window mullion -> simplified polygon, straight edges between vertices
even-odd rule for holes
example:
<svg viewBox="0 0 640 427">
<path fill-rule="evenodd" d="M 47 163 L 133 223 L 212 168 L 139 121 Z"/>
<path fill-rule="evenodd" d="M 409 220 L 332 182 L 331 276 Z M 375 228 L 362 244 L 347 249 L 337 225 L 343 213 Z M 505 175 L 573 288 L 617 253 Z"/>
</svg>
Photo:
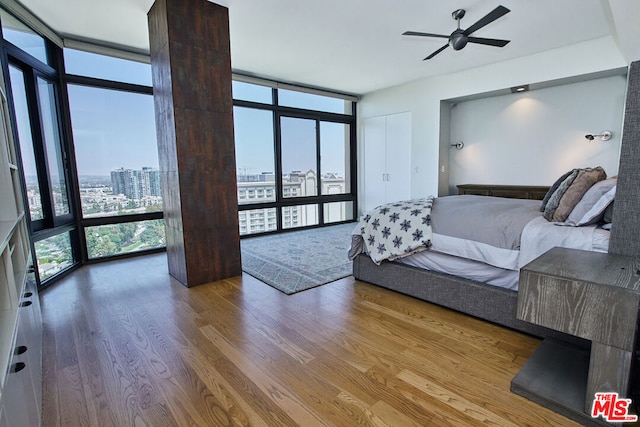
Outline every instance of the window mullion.
<svg viewBox="0 0 640 427">
<path fill-rule="evenodd" d="M 31 132 L 37 171 L 37 178 L 40 189 L 40 195 L 42 206 L 43 225 L 45 229 L 54 227 L 54 203 L 49 171 L 47 150 L 45 146 L 39 105 L 40 101 L 36 83 L 37 76 L 32 68 L 27 71 L 23 70 L 25 77 L 25 85 L 28 101 L 27 103 L 31 128 Z"/>
</svg>

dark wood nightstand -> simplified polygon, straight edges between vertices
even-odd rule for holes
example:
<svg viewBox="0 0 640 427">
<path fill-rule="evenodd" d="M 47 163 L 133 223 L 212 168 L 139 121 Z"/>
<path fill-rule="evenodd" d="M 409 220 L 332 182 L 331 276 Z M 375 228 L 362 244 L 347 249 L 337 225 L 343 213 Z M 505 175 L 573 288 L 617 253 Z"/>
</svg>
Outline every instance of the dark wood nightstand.
<svg viewBox="0 0 640 427">
<path fill-rule="evenodd" d="M 526 321 L 591 341 L 591 350 L 578 348 L 559 341 L 545 340 L 511 383 L 513 391 L 585 424 L 598 425 L 602 422 L 590 417 L 595 392 L 616 392 L 622 397 L 629 396 L 630 372 L 634 350 L 640 300 L 640 258 L 555 247 L 525 266 L 520 271 L 517 318 Z"/>
</svg>

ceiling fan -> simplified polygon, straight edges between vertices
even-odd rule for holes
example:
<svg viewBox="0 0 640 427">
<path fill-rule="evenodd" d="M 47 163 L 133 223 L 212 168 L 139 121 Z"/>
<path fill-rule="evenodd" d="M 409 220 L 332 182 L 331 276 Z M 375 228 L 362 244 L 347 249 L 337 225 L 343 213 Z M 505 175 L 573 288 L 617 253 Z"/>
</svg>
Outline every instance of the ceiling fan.
<svg viewBox="0 0 640 427">
<path fill-rule="evenodd" d="M 446 35 L 409 31 L 404 32 L 403 35 L 443 38 L 447 38 L 449 42 L 425 58 L 427 60 L 432 58 L 445 49 L 450 46 L 455 50 L 461 50 L 469 43 L 473 43 L 499 47 L 503 47 L 510 42 L 509 40 L 493 39 L 488 38 L 470 37 L 471 34 L 508 13 L 510 10 L 505 7 L 500 5 L 486 15 L 468 28 L 464 30 L 460 28 L 460 22 L 465 14 L 465 9 L 458 9 L 452 12 L 452 18 L 457 21 L 457 29 L 453 31 L 450 35 Z"/>
</svg>

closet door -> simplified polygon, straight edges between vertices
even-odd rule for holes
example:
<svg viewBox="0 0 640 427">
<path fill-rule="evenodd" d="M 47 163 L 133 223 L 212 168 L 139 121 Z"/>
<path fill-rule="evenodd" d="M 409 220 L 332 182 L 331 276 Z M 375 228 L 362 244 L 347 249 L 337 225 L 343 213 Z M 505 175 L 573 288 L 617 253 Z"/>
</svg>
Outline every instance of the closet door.
<svg viewBox="0 0 640 427">
<path fill-rule="evenodd" d="M 411 190 L 411 113 L 406 112 L 386 116 L 386 202 L 390 202 L 410 199 Z"/>
<path fill-rule="evenodd" d="M 381 204 L 410 198 L 411 174 L 411 113 L 406 112 L 371 118 L 364 120 L 364 176 L 362 205 L 365 212 Z"/>
<path fill-rule="evenodd" d="M 386 178 L 385 180 L 387 151 L 386 144 L 386 116 L 364 119 L 364 161 L 363 165 L 364 173 L 364 181 L 362 187 L 363 191 L 362 205 L 365 212 L 377 206 L 386 202 Z"/>
</svg>

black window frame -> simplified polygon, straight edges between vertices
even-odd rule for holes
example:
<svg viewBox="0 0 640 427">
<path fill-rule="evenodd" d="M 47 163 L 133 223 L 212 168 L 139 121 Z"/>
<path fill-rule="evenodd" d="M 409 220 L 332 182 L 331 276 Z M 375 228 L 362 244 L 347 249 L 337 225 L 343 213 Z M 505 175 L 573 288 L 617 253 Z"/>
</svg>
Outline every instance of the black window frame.
<svg viewBox="0 0 640 427">
<path fill-rule="evenodd" d="M 271 111 L 273 119 L 275 171 L 275 202 L 270 202 L 238 204 L 238 212 L 245 211 L 275 208 L 277 230 L 241 235 L 241 238 L 249 238 L 268 234 L 272 234 L 301 229 L 314 228 L 356 221 L 357 215 L 357 129 L 356 101 L 344 101 L 351 102 L 351 113 L 344 114 L 278 105 L 278 88 L 272 87 L 272 104 L 243 100 L 233 99 L 233 107 L 251 108 Z M 316 160 L 318 175 L 316 196 L 294 197 L 283 197 L 282 186 L 282 146 L 280 121 L 281 117 L 286 117 L 316 120 Z M 320 122 L 329 122 L 345 124 L 349 125 L 349 176 L 345 176 L 345 180 L 349 180 L 350 191 L 342 194 L 326 195 L 321 192 L 321 157 Z M 283 228 L 282 208 L 289 206 L 307 205 L 316 204 L 318 208 L 318 224 L 291 228 Z M 337 222 L 325 223 L 324 216 L 324 204 L 336 202 L 352 202 L 352 218 Z M 286 90 L 292 90 L 288 86 Z M 328 92 L 325 96 L 331 96 Z M 301 91 L 305 90 L 301 87 Z"/>
<path fill-rule="evenodd" d="M 91 227 L 143 221 L 164 219 L 163 211 L 137 214 L 84 218 L 82 212 L 79 177 L 77 172 L 76 161 L 74 152 L 71 168 L 75 180 L 74 193 L 75 204 L 78 208 L 77 217 L 80 245 L 81 262 L 88 264 L 109 260 L 133 257 L 140 255 L 156 253 L 166 251 L 165 247 L 141 250 L 128 253 L 110 255 L 102 257 L 90 258 L 86 240 L 86 229 Z M 65 114 L 70 136 L 71 146 L 75 148 L 71 120 L 71 109 L 67 92 L 68 85 L 74 85 L 109 90 L 113 90 L 153 96 L 153 88 L 149 86 L 71 74 L 65 72 L 63 77 L 67 104 Z"/>
<path fill-rule="evenodd" d="M 34 270 L 38 287 L 42 288 L 73 271 L 81 265 L 79 235 L 77 227 L 77 208 L 75 204 L 73 194 L 75 186 L 71 169 L 69 135 L 64 114 L 64 107 L 66 103 L 66 93 L 59 70 L 63 50 L 42 35 L 46 46 L 48 63 L 43 63 L 3 38 L 0 30 L 0 45 L 3 76 L 9 100 L 9 113 L 13 126 L 11 126 L 20 170 L 21 186 L 25 190 L 22 195 L 26 213 L 30 209 L 26 194 L 27 182 L 22 166 L 22 156 L 18 132 L 16 125 L 17 121 L 9 72 L 9 66 L 20 70 L 24 79 L 28 112 L 42 206 L 42 218 L 34 220 L 27 214 L 27 221 L 31 245 L 31 253 L 34 265 L 38 265 L 35 243 L 60 234 L 69 233 L 71 248 L 72 264 L 42 281 L 38 269 Z M 39 78 L 53 85 L 59 147 L 62 158 L 62 172 L 65 181 L 69 214 L 55 215 L 53 185 L 50 180 L 49 167 L 40 107 L 41 103 L 37 87 Z"/>
<path fill-rule="evenodd" d="M 36 263 L 35 242 L 65 233 L 69 233 L 74 264 L 42 281 L 36 268 L 36 274 L 39 287 L 44 287 L 84 264 L 165 251 L 166 247 L 149 249 L 97 258 L 89 258 L 85 232 L 86 228 L 104 225 L 164 219 L 163 211 L 115 216 L 83 218 L 80 185 L 77 168 L 68 92 L 68 85 L 75 85 L 153 95 L 152 86 L 103 79 L 66 73 L 63 48 L 47 37 L 39 34 L 45 42 L 48 63 L 44 63 L 3 38 L 0 30 L 0 57 L 8 97 L 13 98 L 10 85 L 9 64 L 23 73 L 33 140 L 34 152 L 42 202 L 43 218 L 34 220 L 28 219 L 32 255 Z M 314 89 L 287 85 L 286 89 L 339 98 L 351 103 L 351 112 L 345 114 L 279 105 L 277 83 L 262 85 L 271 88 L 271 103 L 233 99 L 234 107 L 266 110 L 272 113 L 275 168 L 275 202 L 238 204 L 238 213 L 249 210 L 275 209 L 277 227 L 275 231 L 243 235 L 242 238 L 291 230 L 283 229 L 282 208 L 299 205 L 316 205 L 318 210 L 318 224 L 296 228 L 312 228 L 325 226 L 324 207 L 325 203 L 352 202 L 352 211 L 348 219 L 330 224 L 355 221 L 357 214 L 357 159 L 356 102 L 342 95 Z M 282 117 L 289 117 L 316 120 L 317 195 L 301 197 L 283 197 L 282 190 L 281 130 L 280 122 Z M 333 122 L 349 125 L 349 172 L 345 179 L 349 181 L 349 191 L 342 194 L 322 195 L 320 126 L 321 122 Z M 50 83 L 53 87 L 60 146 L 69 210 L 68 214 L 56 215 L 53 188 L 50 178 L 38 91 L 38 77 Z M 18 160 L 22 164 L 14 107 L 11 101 L 9 107 Z M 26 190 L 26 178 L 20 165 L 22 186 Z M 26 191 L 22 193 L 25 209 L 29 208 Z M 235 81 L 245 82 L 242 78 L 233 77 Z"/>
</svg>

